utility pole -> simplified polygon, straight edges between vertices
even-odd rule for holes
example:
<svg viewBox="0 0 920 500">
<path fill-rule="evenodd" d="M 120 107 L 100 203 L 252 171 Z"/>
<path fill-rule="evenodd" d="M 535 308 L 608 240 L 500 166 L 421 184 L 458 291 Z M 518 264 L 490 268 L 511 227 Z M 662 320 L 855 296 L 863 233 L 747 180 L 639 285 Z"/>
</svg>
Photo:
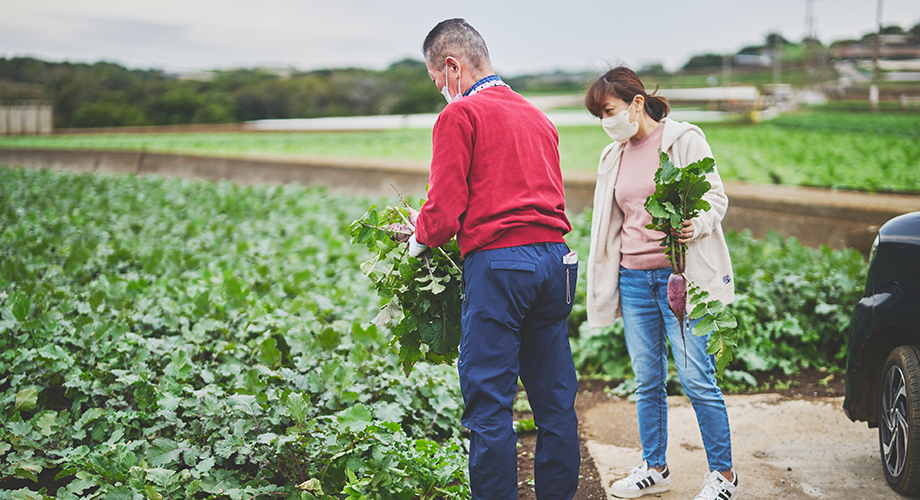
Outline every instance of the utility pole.
<svg viewBox="0 0 920 500">
<path fill-rule="evenodd" d="M 877 31 L 875 39 L 875 48 L 873 58 L 873 80 L 870 89 L 869 97 L 870 103 L 870 107 L 873 111 L 877 111 L 879 106 L 879 91 L 878 87 L 879 75 L 879 62 L 882 28 L 882 8 L 883 0 L 878 0 L 877 15 Z"/>
<path fill-rule="evenodd" d="M 782 72 L 782 55 L 783 49 L 782 42 L 782 38 L 779 34 L 779 29 L 774 36 L 773 65 L 773 83 L 775 87 L 781 82 Z"/>
<path fill-rule="evenodd" d="M 812 83 L 812 78 L 814 70 L 813 64 L 814 52 L 814 27 L 813 4 L 813 0 L 807 0 L 806 5 L 806 33 L 804 41 L 804 51 L 805 75 L 804 75 L 806 86 Z"/>
</svg>

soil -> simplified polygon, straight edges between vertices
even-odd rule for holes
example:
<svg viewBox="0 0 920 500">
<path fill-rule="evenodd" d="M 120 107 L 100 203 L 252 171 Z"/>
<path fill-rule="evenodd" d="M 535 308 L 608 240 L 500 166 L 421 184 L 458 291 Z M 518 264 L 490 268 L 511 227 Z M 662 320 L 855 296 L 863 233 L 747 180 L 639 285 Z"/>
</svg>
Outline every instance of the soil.
<svg viewBox="0 0 920 500">
<path fill-rule="evenodd" d="M 817 370 L 804 370 L 797 375 L 787 376 L 781 373 L 763 374 L 757 377 L 758 390 L 724 391 L 726 395 L 745 395 L 767 393 L 789 399 L 818 400 L 843 396 L 845 391 L 844 375 L 833 375 Z M 579 381 L 579 390 L 576 400 L 576 412 L 579 416 L 581 458 L 579 487 L 572 500 L 603 500 L 607 499 L 601 476 L 586 446 L 588 439 L 583 416 L 596 406 L 617 399 L 609 391 L 619 385 L 618 381 L 612 382 L 584 379 Z M 536 437 L 535 432 L 520 432 L 518 436 L 518 490 L 519 500 L 536 500 L 533 484 L 533 459 Z M 620 409 L 623 414 L 610 419 L 612 423 L 622 419 L 624 425 L 618 426 L 611 424 L 620 437 L 633 442 L 638 442 L 638 430 L 635 426 L 634 408 Z M 515 412 L 515 420 L 532 418 L 532 414 Z"/>
</svg>

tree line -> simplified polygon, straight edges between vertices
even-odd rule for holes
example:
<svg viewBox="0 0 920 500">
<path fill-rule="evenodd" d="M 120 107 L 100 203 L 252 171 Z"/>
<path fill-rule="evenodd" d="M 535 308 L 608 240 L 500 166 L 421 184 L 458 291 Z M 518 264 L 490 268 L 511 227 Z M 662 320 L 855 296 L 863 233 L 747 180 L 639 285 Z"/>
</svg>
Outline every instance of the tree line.
<svg viewBox="0 0 920 500">
<path fill-rule="evenodd" d="M 431 82 L 423 62 L 409 59 L 394 63 L 383 71 L 351 68 L 289 73 L 263 69 L 238 69 L 209 72 L 191 79 L 168 74 L 163 71 L 131 69 L 109 62 L 85 63 L 49 62 L 29 57 L 0 58 L 0 101 L 51 100 L 54 104 L 54 124 L 56 128 L 234 123 L 257 119 L 296 118 L 437 112 L 444 103 L 443 98 Z"/>
<path fill-rule="evenodd" d="M 159 69 L 130 69 L 111 62 L 83 63 L 49 62 L 29 57 L 0 58 L 0 101 L 49 100 L 54 103 L 54 128 L 237 123 L 250 120 L 438 112 L 444 105 L 444 100 L 430 80 L 424 62 L 412 59 L 399 61 L 382 70 L 351 68 L 305 71 L 258 69 L 217 70 L 190 77 L 169 74 Z M 794 43 L 775 33 L 767 36 L 762 44 L 745 47 L 736 54 L 775 57 L 778 47 L 784 65 L 799 66 L 817 50 L 825 61 L 833 58 L 831 52 L 839 46 L 874 43 L 874 32 L 855 40 L 841 40 L 824 47 L 818 40 L 803 39 L 801 43 Z M 532 75 L 502 76 L 518 92 L 580 92 L 596 74 L 559 71 Z M 719 54 L 694 55 L 677 73 L 670 74 L 658 63 L 636 70 L 644 77 L 660 77 L 711 71 L 726 64 L 738 64 Z M 881 30 L 882 34 L 902 36 L 906 44 L 920 46 L 920 23 L 907 30 L 892 25 Z"/>
</svg>

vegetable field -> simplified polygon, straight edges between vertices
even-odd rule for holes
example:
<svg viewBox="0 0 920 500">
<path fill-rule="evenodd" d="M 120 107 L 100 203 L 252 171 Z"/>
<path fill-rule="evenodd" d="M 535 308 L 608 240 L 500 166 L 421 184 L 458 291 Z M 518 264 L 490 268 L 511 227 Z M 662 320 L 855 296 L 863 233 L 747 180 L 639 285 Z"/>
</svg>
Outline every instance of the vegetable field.
<svg viewBox="0 0 920 500">
<path fill-rule="evenodd" d="M 373 204 L 392 204 L 393 200 L 370 200 L 296 186 L 246 187 L 205 181 L 0 168 L 0 488 L 14 498 L 162 498 L 439 499 L 468 497 L 465 446 L 459 423 L 462 405 L 455 367 L 418 362 L 406 377 L 389 330 L 371 324 L 382 302 L 359 267 L 372 255 L 364 245 L 351 245 L 347 227 Z M 734 360 L 725 373 L 729 386 L 755 385 L 754 375 L 764 372 L 794 373 L 805 366 L 839 374 L 843 368 L 848 316 L 865 278 L 865 264 L 858 252 L 808 248 L 776 236 L 757 241 L 746 234 L 729 234 L 739 298 L 730 308 L 739 322 Z M 621 326 L 592 331 L 585 323 L 583 272 L 570 322 L 574 358 L 582 376 L 623 381 L 630 372 Z M 582 255 L 587 255 L 590 212 L 572 218 L 574 229 L 566 241 Z"/>
<path fill-rule="evenodd" d="M 769 184 L 799 185 L 879 192 L 920 193 L 920 113 L 857 113 L 826 110 L 790 113 L 758 125 L 739 123 L 700 123 L 712 146 L 722 178 Z M 401 129 L 377 132 L 311 132 L 75 135 L 27 137 L 0 137 L 0 147 L 13 148 L 103 149 L 217 155 L 272 154 L 400 159 L 424 162 L 430 160 L 430 129 Z M 596 170 L 599 153 L 610 141 L 599 126 L 559 127 L 561 161 L 564 169 Z"/>
<path fill-rule="evenodd" d="M 345 226 L 361 214 L 367 203 L 299 187 L 240 188 L 233 185 L 128 176 L 81 176 L 40 171 L 0 169 L 0 484 L 10 489 L 37 480 L 59 486 L 55 498 L 250 498 L 277 495 L 288 498 L 463 498 L 467 487 L 459 423 L 461 402 L 454 368 L 419 364 L 407 379 L 388 341 L 388 333 L 369 325 L 379 303 L 357 265 L 367 256 L 344 235 Z"/>
</svg>

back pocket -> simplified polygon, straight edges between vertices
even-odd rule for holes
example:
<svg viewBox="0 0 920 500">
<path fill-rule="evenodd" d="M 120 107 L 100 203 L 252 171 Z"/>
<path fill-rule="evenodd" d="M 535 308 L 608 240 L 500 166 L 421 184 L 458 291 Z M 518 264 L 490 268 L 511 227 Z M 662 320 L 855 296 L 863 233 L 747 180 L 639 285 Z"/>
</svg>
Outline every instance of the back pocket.
<svg viewBox="0 0 920 500">
<path fill-rule="evenodd" d="M 536 272 L 536 266 L 534 263 L 503 260 L 490 261 L 490 268 L 494 270 L 510 270 L 532 272 Z"/>
</svg>

